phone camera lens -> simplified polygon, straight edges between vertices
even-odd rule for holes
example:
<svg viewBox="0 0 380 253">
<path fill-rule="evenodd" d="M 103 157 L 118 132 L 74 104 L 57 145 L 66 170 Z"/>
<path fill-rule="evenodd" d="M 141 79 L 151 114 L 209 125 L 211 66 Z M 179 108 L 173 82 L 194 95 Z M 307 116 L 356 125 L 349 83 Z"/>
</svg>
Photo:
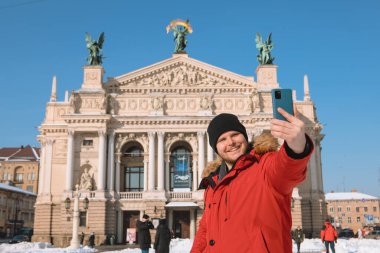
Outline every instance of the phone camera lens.
<svg viewBox="0 0 380 253">
<path fill-rule="evenodd" d="M 275 99 L 281 99 L 281 91 L 275 91 Z"/>
</svg>

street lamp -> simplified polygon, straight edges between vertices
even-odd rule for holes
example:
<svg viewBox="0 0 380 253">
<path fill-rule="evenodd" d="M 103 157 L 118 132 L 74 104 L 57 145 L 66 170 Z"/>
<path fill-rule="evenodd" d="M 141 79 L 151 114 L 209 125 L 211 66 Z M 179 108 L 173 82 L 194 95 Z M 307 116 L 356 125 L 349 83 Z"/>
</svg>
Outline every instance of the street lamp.
<svg viewBox="0 0 380 253">
<path fill-rule="evenodd" d="M 73 224 L 72 239 L 70 244 L 70 248 L 73 249 L 77 249 L 80 247 L 80 243 L 78 237 L 79 217 L 79 200 L 80 194 L 79 190 L 79 186 L 77 183 L 76 188 L 76 189 L 73 193 L 74 202 L 73 217 Z M 70 198 L 67 197 L 64 202 L 65 202 L 65 206 L 66 210 L 70 210 Z M 88 210 L 89 201 L 87 197 L 86 196 L 83 203 L 84 209 Z"/>
</svg>

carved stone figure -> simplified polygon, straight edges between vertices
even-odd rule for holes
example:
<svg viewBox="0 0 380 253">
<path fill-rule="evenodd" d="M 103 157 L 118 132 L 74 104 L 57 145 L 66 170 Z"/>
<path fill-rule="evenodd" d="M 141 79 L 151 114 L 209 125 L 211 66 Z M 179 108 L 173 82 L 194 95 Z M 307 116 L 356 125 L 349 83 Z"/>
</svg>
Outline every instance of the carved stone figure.
<svg viewBox="0 0 380 253">
<path fill-rule="evenodd" d="M 260 111 L 259 100 L 259 95 L 256 89 L 251 93 L 250 98 L 250 103 L 252 112 L 258 112 Z"/>
<path fill-rule="evenodd" d="M 89 50 L 89 56 L 87 57 L 87 61 L 89 65 L 100 65 L 102 64 L 103 56 L 101 52 L 102 46 L 103 48 L 104 38 L 104 32 L 102 32 L 99 37 L 97 41 L 92 39 L 89 33 L 86 33 L 86 37 L 85 37 L 87 49 Z"/>
<path fill-rule="evenodd" d="M 260 34 L 258 33 L 256 33 L 256 37 L 255 41 L 256 43 L 256 47 L 259 51 L 259 55 L 257 55 L 257 58 L 260 64 L 260 65 L 273 64 L 274 59 L 275 58 L 271 56 L 271 51 L 274 47 L 271 40 L 271 32 L 269 35 L 267 41 L 263 42 L 262 43 L 262 38 Z"/>
<path fill-rule="evenodd" d="M 158 110 L 163 108 L 163 101 L 162 101 L 163 99 L 159 97 L 156 97 L 152 99 L 151 104 L 152 102 L 152 107 L 154 110 Z"/>
<path fill-rule="evenodd" d="M 69 101 L 70 107 L 70 113 L 77 113 L 79 105 L 79 98 L 75 96 L 74 90 L 73 92 L 72 90 Z"/>
<path fill-rule="evenodd" d="M 88 171 L 88 168 L 85 168 L 84 171 L 81 176 L 80 183 L 80 189 L 83 190 L 87 190 L 91 191 L 93 187 L 92 178 L 92 177 Z"/>
<path fill-rule="evenodd" d="M 212 100 L 211 98 L 207 96 L 203 96 L 202 98 L 201 96 L 200 103 L 200 108 L 203 110 L 210 110 L 212 106 Z"/>
</svg>

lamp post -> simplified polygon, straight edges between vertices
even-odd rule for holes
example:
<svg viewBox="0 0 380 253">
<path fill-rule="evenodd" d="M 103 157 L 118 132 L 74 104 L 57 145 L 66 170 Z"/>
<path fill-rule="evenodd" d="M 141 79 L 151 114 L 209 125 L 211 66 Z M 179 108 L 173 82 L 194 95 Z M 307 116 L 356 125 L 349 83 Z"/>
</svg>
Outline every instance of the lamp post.
<svg viewBox="0 0 380 253">
<path fill-rule="evenodd" d="M 79 200 L 80 194 L 79 190 L 79 186 L 77 183 L 76 188 L 76 189 L 73 193 L 74 202 L 73 217 L 73 224 L 72 239 L 70 244 L 70 248 L 73 249 L 77 249 L 80 247 L 80 243 L 78 237 L 79 217 Z M 65 206 L 66 210 L 70 210 L 70 198 L 67 197 L 65 201 Z M 86 209 L 87 211 L 88 207 L 89 201 L 87 197 L 85 197 L 83 205 L 85 210 Z"/>
</svg>

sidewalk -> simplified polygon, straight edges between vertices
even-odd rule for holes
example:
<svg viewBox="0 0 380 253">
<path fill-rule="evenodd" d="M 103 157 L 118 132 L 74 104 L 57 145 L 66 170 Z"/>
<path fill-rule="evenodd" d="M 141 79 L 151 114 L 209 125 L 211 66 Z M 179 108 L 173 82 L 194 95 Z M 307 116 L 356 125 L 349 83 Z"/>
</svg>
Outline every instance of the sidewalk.
<svg viewBox="0 0 380 253">
<path fill-rule="evenodd" d="M 103 245 L 95 246 L 95 248 L 96 250 L 97 248 L 98 252 L 115 251 L 120 251 L 129 248 L 134 249 L 139 248 L 137 244 L 131 244 L 133 245 L 127 244 L 118 244 L 114 245 Z"/>
</svg>

